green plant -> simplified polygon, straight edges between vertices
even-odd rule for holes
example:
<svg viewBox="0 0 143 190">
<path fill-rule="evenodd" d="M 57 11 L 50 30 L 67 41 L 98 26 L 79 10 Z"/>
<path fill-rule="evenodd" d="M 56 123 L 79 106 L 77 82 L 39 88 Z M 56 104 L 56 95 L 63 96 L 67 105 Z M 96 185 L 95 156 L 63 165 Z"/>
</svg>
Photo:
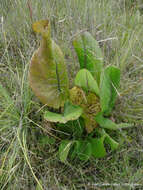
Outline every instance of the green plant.
<svg viewBox="0 0 143 190">
<path fill-rule="evenodd" d="M 59 149 L 59 155 L 62 162 L 66 161 L 68 154 L 73 159 L 77 157 L 82 160 L 87 161 L 92 156 L 95 158 L 100 158 L 105 156 L 106 154 L 105 144 L 109 145 L 112 151 L 118 148 L 118 143 L 110 137 L 106 130 L 107 129 L 112 130 L 116 130 L 129 127 L 131 125 L 124 123 L 116 124 L 108 118 L 110 115 L 115 103 L 119 86 L 120 78 L 120 69 L 114 66 L 109 66 L 103 69 L 103 58 L 101 50 L 97 42 L 90 33 L 86 32 L 78 35 L 73 41 L 73 45 L 77 54 L 80 66 L 80 69 L 77 74 L 74 81 L 74 87 L 69 90 L 69 85 L 65 62 L 64 61 L 64 57 L 60 49 L 51 38 L 50 24 L 48 20 L 43 20 L 33 24 L 33 30 L 41 35 L 42 37 L 41 43 L 39 49 L 34 54 L 31 61 L 29 71 L 29 77 L 30 85 L 34 93 L 41 101 L 41 102 L 54 109 L 54 112 L 49 111 L 45 111 L 44 115 L 44 119 L 50 122 L 53 122 L 58 129 L 65 132 L 69 132 L 70 136 L 61 135 L 61 141 Z"/>
</svg>

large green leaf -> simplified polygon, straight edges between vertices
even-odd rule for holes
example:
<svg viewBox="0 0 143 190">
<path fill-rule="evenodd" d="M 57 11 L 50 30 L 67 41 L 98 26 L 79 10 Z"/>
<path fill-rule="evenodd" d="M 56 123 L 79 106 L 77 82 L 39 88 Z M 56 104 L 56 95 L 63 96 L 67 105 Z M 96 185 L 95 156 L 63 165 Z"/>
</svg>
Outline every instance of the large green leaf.
<svg viewBox="0 0 143 190">
<path fill-rule="evenodd" d="M 77 74 L 75 78 L 75 82 L 74 80 L 75 85 L 82 88 L 83 90 L 92 92 L 99 96 L 99 89 L 96 81 L 91 74 L 87 69 L 81 69 Z"/>
<path fill-rule="evenodd" d="M 74 144 L 71 150 L 70 158 L 73 159 L 76 157 L 83 161 L 87 161 L 90 157 L 92 153 L 92 149 L 90 141 L 84 140 L 77 140 L 73 142 L 75 143 Z"/>
<path fill-rule="evenodd" d="M 101 70 L 102 72 L 103 62 L 103 58 L 101 50 L 98 44 L 98 43 L 89 32 L 84 32 L 84 33 L 77 35 L 73 41 L 73 45 L 77 54 L 81 69 L 84 68 L 89 70 L 97 81 L 99 85 Z"/>
<path fill-rule="evenodd" d="M 91 138 L 90 142 L 91 140 L 92 151 L 92 155 L 96 158 L 101 158 L 105 156 L 106 155 L 106 151 L 104 145 L 104 141 L 106 136 L 104 134 L 102 137 L 98 138 Z"/>
<path fill-rule="evenodd" d="M 81 142 L 78 140 L 76 140 L 73 145 L 72 149 L 71 150 L 70 158 L 73 159 L 78 155 L 80 147 Z"/>
<path fill-rule="evenodd" d="M 90 157 L 92 153 L 92 149 L 91 144 L 89 141 L 81 140 L 82 141 L 78 141 L 78 143 L 76 147 L 75 147 L 77 154 L 77 156 L 80 160 L 87 161 Z"/>
<path fill-rule="evenodd" d="M 40 100 L 42 103 L 46 104 L 51 107 L 58 108 L 61 106 L 63 106 L 68 97 L 68 90 L 69 88 L 68 79 L 65 62 L 64 61 L 64 57 L 62 52 L 58 46 L 56 44 L 51 38 L 50 31 L 50 24 L 48 20 L 43 20 L 33 24 L 33 30 L 41 35 L 42 37 L 41 43 L 39 49 L 35 51 L 32 57 L 29 70 L 29 77 L 30 85 L 32 89 L 35 94 Z"/>
<path fill-rule="evenodd" d="M 99 134 L 100 132 L 101 136 L 104 136 L 105 137 L 105 141 L 104 142 L 109 145 L 110 145 L 112 151 L 116 150 L 118 148 L 119 144 L 120 143 L 118 143 L 107 134 L 104 129 L 100 130 Z"/>
<path fill-rule="evenodd" d="M 82 113 L 82 109 L 81 107 L 76 105 L 72 105 L 70 102 L 66 102 L 64 106 L 64 110 L 63 114 L 59 114 L 48 111 L 45 112 L 44 117 L 47 121 L 54 122 L 66 123 L 67 121 L 74 120 L 78 119 L 81 115 Z"/>
<path fill-rule="evenodd" d="M 59 155 L 61 162 L 65 162 L 67 159 L 71 146 L 73 143 L 73 141 L 66 140 L 62 140 L 64 141 L 61 141 L 61 143 L 59 147 Z"/>
<path fill-rule="evenodd" d="M 106 133 L 105 142 L 105 143 L 110 145 L 112 151 L 116 150 L 118 148 L 119 144 L 120 143 L 118 143 L 113 139 Z"/>
<path fill-rule="evenodd" d="M 112 110 L 113 106 L 114 106 L 117 94 L 117 90 L 119 86 L 120 78 L 120 71 L 117 67 L 113 66 L 108 66 L 102 73 L 101 77 L 100 86 L 100 97 L 101 109 L 104 114 L 105 115 L 109 115 Z"/>
<path fill-rule="evenodd" d="M 96 123 L 97 122 L 100 126 L 100 127 L 112 130 L 125 129 L 129 127 L 132 127 L 133 125 L 134 124 L 123 123 L 117 124 L 110 120 L 111 119 L 105 118 L 102 114 L 102 112 L 101 112 L 99 113 L 95 116 Z"/>
</svg>

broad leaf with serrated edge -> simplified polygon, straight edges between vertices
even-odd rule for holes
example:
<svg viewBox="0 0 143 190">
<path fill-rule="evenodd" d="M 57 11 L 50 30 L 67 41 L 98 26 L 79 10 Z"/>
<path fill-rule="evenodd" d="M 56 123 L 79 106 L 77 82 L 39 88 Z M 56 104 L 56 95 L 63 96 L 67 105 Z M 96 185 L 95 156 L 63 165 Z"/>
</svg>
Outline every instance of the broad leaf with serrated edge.
<svg viewBox="0 0 143 190">
<path fill-rule="evenodd" d="M 50 31 L 50 24 L 48 20 L 42 20 L 33 24 L 33 30 L 37 33 L 39 33 L 42 37 L 41 43 L 39 49 L 35 51 L 32 57 L 29 70 L 29 77 L 30 85 L 32 89 L 35 94 L 40 100 L 40 101 L 48 106 L 55 108 L 59 108 L 59 107 L 64 105 L 64 103 L 68 98 L 68 88 L 69 90 L 68 78 L 66 68 L 66 66 L 64 62 L 64 57 L 61 50 L 51 38 Z"/>
</svg>

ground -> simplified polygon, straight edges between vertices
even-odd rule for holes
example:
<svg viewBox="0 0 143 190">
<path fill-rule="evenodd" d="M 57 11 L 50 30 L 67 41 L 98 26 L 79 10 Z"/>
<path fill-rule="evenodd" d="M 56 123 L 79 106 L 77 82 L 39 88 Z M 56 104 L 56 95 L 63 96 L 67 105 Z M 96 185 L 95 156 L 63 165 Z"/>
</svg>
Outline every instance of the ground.
<svg viewBox="0 0 143 190">
<path fill-rule="evenodd" d="M 143 173 L 143 71 L 143 40 L 142 36 L 143 30 L 143 23 L 142 6 L 140 1 L 126 0 L 52 0 L 45 1 L 22 0 L 6 0 L 1 2 L 0 7 L 0 89 L 0 190 L 38 190 L 42 189 L 47 190 L 88 190 L 93 189 L 102 190 L 143 189 L 143 183 L 142 179 Z M 120 147 L 115 152 L 109 153 L 104 159 L 92 159 L 88 162 L 84 163 L 77 160 L 64 164 L 59 161 L 57 154 L 57 146 L 50 144 L 44 146 L 38 142 L 39 136 L 44 134 L 49 135 L 48 127 L 43 123 L 42 114 L 42 104 L 36 99 L 29 86 L 27 75 L 30 60 L 33 53 L 39 45 L 39 37 L 33 33 L 31 25 L 34 21 L 47 18 L 51 20 L 52 33 L 52 37 L 61 48 L 65 56 L 69 74 L 72 79 L 79 67 L 75 53 L 73 49 L 72 42 L 73 37 L 78 33 L 87 30 L 97 39 L 102 49 L 105 58 L 104 62 L 105 66 L 110 64 L 118 66 L 121 70 L 121 82 L 118 99 L 113 114 L 113 119 L 117 122 L 130 122 L 135 124 L 133 128 L 112 133 L 112 137 L 120 143 Z"/>
</svg>

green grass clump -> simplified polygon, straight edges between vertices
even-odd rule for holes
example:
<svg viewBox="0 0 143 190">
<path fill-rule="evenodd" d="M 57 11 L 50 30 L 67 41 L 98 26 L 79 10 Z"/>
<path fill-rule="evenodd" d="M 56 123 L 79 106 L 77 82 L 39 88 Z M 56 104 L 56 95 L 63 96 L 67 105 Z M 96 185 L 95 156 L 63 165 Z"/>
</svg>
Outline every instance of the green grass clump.
<svg viewBox="0 0 143 190">
<path fill-rule="evenodd" d="M 142 34 L 143 28 L 142 21 L 143 17 L 140 11 L 138 1 L 112 0 L 67 0 L 31 1 L 32 15 L 31 19 L 27 4 L 27 0 L 5 0 L 0 5 L 0 73 L 0 177 L 0 189 L 4 190 L 41 189 L 71 189 L 75 190 L 82 189 L 133 189 L 130 184 L 141 184 L 135 188 L 140 190 L 143 184 L 142 180 L 143 162 L 143 153 L 142 149 L 143 143 L 143 85 Z M 71 41 L 80 32 L 87 30 L 97 39 L 104 54 L 105 59 L 104 64 L 107 65 L 111 64 L 120 67 L 122 75 L 119 94 L 120 94 L 116 103 L 116 108 L 113 112 L 112 119 L 118 122 L 133 122 L 136 127 L 126 131 L 122 130 L 122 133 L 112 134 L 121 145 L 116 152 L 108 155 L 103 159 L 92 160 L 87 163 L 80 163 L 76 160 L 71 163 L 63 164 L 59 162 L 56 154 L 58 145 L 57 147 L 50 142 L 45 145 L 40 140 L 40 136 L 47 136 L 51 134 L 51 127 L 49 123 L 45 123 L 42 119 L 43 107 L 34 96 L 31 91 L 27 79 L 27 74 L 30 58 L 34 51 L 38 46 L 37 41 L 32 31 L 31 22 L 34 21 L 47 18 L 51 20 L 53 30 L 52 35 L 55 41 L 59 44 L 63 51 L 67 60 L 69 75 L 74 76 L 79 67 L 76 56 L 73 57 L 74 53 Z M 91 184 L 101 184 L 109 182 L 110 186 L 95 186 Z M 114 184 L 121 184 L 115 188 Z M 125 182 L 130 185 L 124 186 Z"/>
</svg>

